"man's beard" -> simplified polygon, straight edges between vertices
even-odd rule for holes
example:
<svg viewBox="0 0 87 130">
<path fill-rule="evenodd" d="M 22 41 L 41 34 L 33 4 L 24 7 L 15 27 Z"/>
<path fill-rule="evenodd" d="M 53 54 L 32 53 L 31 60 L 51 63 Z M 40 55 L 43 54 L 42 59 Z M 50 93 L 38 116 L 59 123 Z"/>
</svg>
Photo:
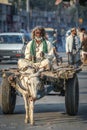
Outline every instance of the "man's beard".
<svg viewBox="0 0 87 130">
<path fill-rule="evenodd" d="M 40 41 L 42 40 L 42 37 L 36 37 L 35 35 L 35 40 Z"/>
</svg>

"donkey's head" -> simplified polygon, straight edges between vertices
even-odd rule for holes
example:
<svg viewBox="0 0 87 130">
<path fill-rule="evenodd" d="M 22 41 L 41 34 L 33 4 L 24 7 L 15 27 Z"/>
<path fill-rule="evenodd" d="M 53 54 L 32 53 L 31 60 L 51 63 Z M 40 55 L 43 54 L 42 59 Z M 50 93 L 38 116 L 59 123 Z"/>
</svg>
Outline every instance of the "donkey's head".
<svg viewBox="0 0 87 130">
<path fill-rule="evenodd" d="M 29 88 L 30 94 L 33 99 L 37 99 L 38 97 L 38 91 L 43 88 L 43 85 L 40 79 L 40 73 L 44 70 L 42 69 L 40 70 L 36 73 L 32 74 L 28 77 L 30 77 L 30 80 L 28 80 Z"/>
</svg>

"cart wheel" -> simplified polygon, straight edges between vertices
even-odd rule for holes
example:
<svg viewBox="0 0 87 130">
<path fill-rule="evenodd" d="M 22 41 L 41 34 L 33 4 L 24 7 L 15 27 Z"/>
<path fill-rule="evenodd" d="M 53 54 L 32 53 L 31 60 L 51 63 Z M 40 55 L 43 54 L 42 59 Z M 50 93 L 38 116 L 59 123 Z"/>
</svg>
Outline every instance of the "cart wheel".
<svg viewBox="0 0 87 130">
<path fill-rule="evenodd" d="M 75 74 L 73 78 L 69 79 L 68 79 L 65 93 L 65 99 L 66 113 L 70 115 L 76 115 L 78 111 L 79 101 L 79 87 L 77 75 Z"/>
<path fill-rule="evenodd" d="M 14 110 L 16 102 L 16 98 L 15 89 L 12 87 L 10 85 L 6 76 L 4 79 L 3 77 L 2 86 L 1 84 L 2 89 L 2 93 L 0 94 L 2 94 L 1 99 L 1 104 L 2 112 L 5 114 L 12 114 Z"/>
</svg>

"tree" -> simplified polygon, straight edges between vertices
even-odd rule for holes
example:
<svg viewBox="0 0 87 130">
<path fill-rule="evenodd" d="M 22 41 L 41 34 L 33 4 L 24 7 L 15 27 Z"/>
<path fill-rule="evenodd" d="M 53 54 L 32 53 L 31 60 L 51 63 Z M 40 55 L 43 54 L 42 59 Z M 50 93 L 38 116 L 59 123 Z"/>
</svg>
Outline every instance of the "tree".
<svg viewBox="0 0 87 130">
<path fill-rule="evenodd" d="M 87 6 L 87 0 L 76 0 L 77 1 L 79 1 L 79 4 L 82 6 Z M 76 1 L 74 0 L 63 0 L 63 2 L 67 2 L 74 1 Z"/>
<path fill-rule="evenodd" d="M 87 6 L 87 0 L 79 0 L 79 4 L 82 6 Z"/>
<path fill-rule="evenodd" d="M 53 10 L 56 10 L 57 7 L 55 6 L 53 6 L 55 2 L 55 0 L 30 0 L 30 6 L 33 10 L 36 6 L 38 9 L 45 11 L 44 10 L 50 11 Z"/>
</svg>

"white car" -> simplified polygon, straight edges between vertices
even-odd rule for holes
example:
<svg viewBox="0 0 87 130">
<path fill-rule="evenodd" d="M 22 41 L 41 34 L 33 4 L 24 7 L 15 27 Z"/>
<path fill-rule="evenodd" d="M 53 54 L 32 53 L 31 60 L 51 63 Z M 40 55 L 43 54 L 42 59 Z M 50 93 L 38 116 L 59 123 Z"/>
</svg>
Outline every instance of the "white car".
<svg viewBox="0 0 87 130">
<path fill-rule="evenodd" d="M 15 59 L 15 60 L 19 58 L 23 58 L 24 57 L 24 53 L 27 42 L 30 40 L 30 36 L 28 34 L 22 33 L 15 33 L 17 32 L 13 33 L 14 32 L 10 33 L 9 32 L 7 33 L 0 33 L 0 63 L 2 60 L 6 60 L 11 59 L 9 60 L 14 59 Z"/>
</svg>

